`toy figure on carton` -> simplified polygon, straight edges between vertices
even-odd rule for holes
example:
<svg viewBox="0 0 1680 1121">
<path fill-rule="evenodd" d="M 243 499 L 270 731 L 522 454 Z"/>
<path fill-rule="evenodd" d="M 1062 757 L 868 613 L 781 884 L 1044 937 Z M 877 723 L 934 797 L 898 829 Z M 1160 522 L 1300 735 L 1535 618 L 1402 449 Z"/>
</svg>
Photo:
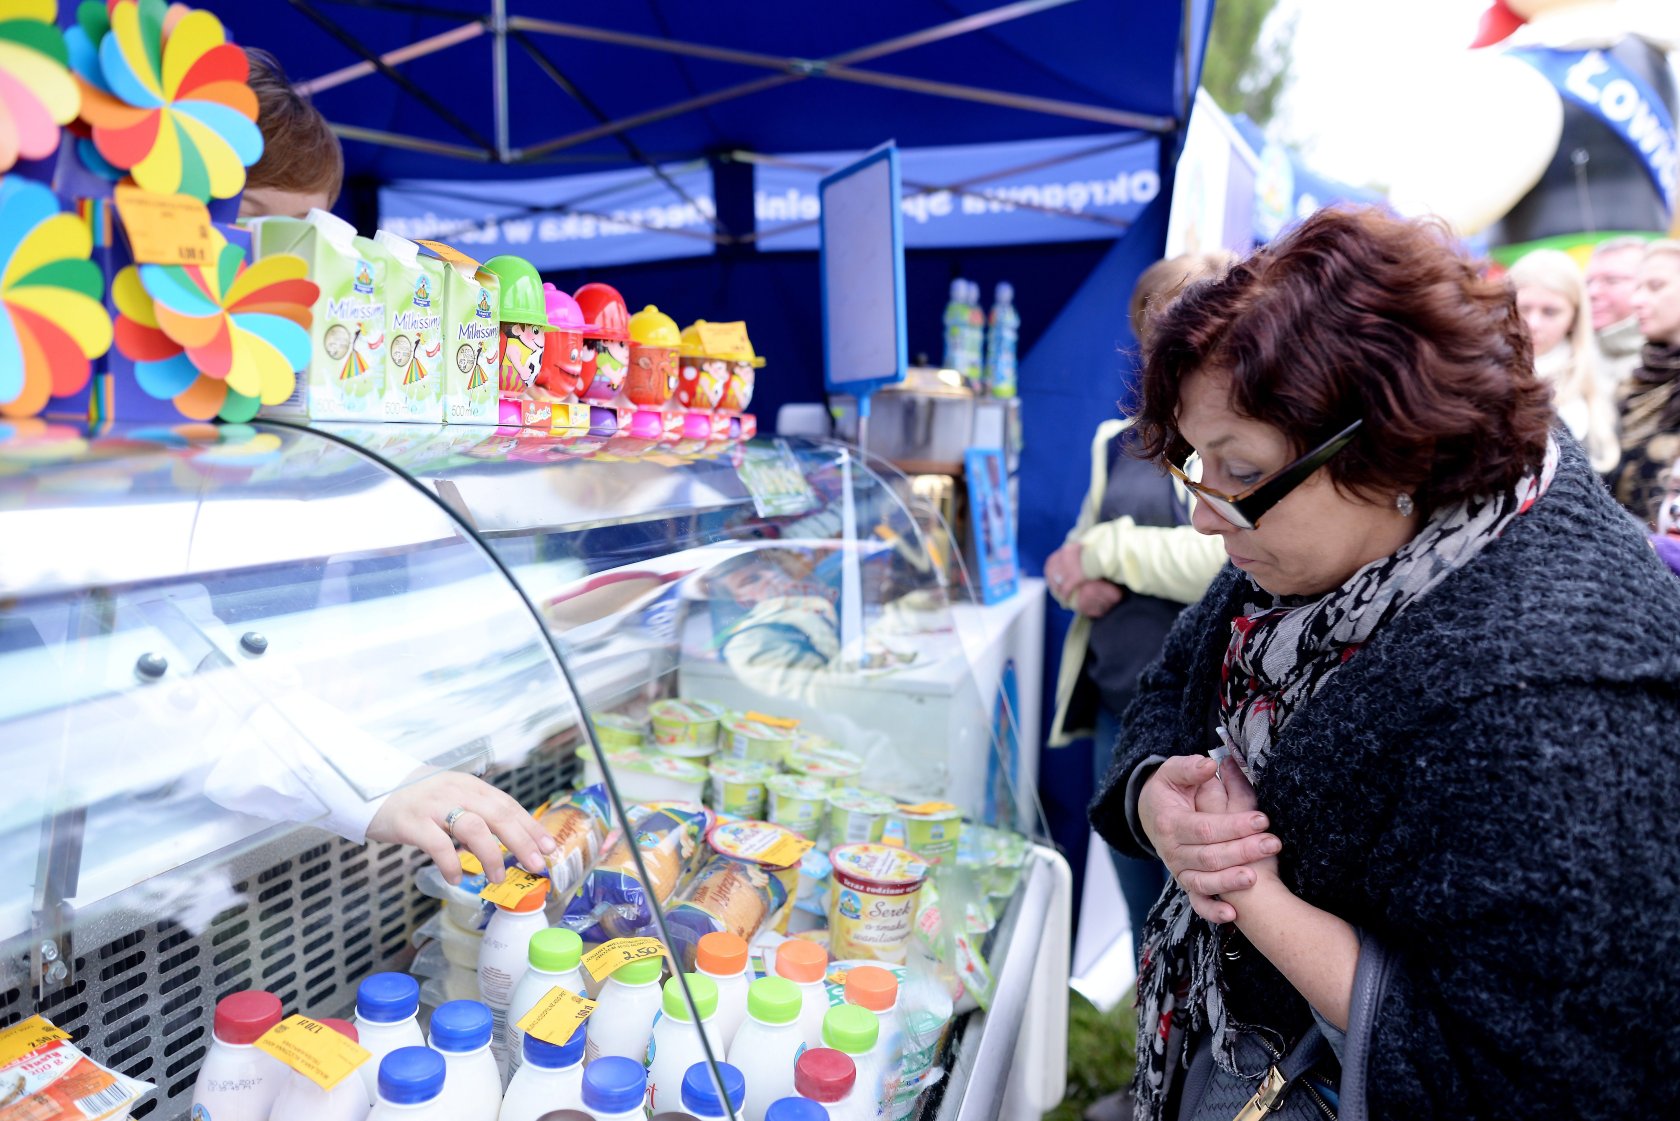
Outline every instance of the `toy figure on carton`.
<svg viewBox="0 0 1680 1121">
<path fill-rule="evenodd" d="M 625 301 L 616 289 L 602 283 L 589 283 L 579 288 L 574 296 L 590 326 L 584 333 L 585 345 L 583 353 L 584 399 L 593 402 L 609 402 L 618 395 L 628 372 L 629 355 L 628 310 Z"/>
<path fill-rule="evenodd" d="M 681 332 L 681 366 L 676 393 L 677 400 L 686 408 L 709 411 L 719 406 L 729 375 L 728 357 L 711 349 L 713 324 L 698 319 Z"/>
<path fill-rule="evenodd" d="M 556 403 L 575 400 L 583 383 L 583 333 L 589 326 L 576 300 L 550 283 L 544 283 L 543 288 L 546 311 L 550 327 L 543 352 L 541 367 L 529 391 L 534 399 Z"/>
<path fill-rule="evenodd" d="M 682 338 L 675 321 L 649 304 L 629 319 L 629 355 L 630 369 L 624 388 L 627 397 L 637 405 L 655 407 L 662 406 L 674 393 L 677 383 L 677 357 Z"/>
<path fill-rule="evenodd" d="M 498 423 L 517 426 L 534 425 L 546 426 L 550 418 L 551 408 L 535 400 L 528 390 L 541 370 L 546 339 L 550 326 L 540 275 L 529 262 L 517 256 L 502 254 L 485 261 L 483 268 L 500 279 L 500 340 L 498 390 L 499 401 Z"/>
<path fill-rule="evenodd" d="M 744 321 L 711 325 L 712 330 L 708 332 L 715 340 L 711 345 L 729 361 L 729 374 L 720 401 L 720 408 L 734 412 L 742 412 L 749 406 L 753 394 L 756 369 L 764 367 L 766 359 L 755 355 Z"/>
</svg>

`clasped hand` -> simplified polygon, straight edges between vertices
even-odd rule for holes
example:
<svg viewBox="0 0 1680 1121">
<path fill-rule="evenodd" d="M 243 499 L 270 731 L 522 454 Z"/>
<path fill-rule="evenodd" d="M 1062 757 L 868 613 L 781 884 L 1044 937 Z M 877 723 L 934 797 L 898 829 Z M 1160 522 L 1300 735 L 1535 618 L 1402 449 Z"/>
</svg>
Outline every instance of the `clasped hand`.
<svg viewBox="0 0 1680 1121">
<path fill-rule="evenodd" d="M 1276 878 L 1276 855 L 1281 849 L 1281 840 L 1266 831 L 1270 822 L 1259 810 L 1254 789 L 1233 760 L 1218 768 L 1207 756 L 1176 756 L 1163 763 L 1143 786 L 1137 803 L 1140 823 L 1169 872 L 1185 890 L 1196 913 L 1213 923 L 1236 922 L 1242 894 L 1266 877 Z"/>
</svg>

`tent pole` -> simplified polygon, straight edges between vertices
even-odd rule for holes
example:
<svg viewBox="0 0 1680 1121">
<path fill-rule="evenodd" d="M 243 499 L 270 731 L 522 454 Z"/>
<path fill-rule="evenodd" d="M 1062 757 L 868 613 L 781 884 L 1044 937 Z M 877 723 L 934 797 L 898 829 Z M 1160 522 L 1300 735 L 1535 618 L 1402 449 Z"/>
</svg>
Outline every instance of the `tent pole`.
<svg viewBox="0 0 1680 1121">
<path fill-rule="evenodd" d="M 330 129 L 342 139 L 351 140 L 480 162 L 488 162 L 493 158 L 488 149 L 462 146 L 352 125 L 329 122 Z"/>
<path fill-rule="evenodd" d="M 1034 97 L 989 89 L 887 74 L 844 66 L 827 66 L 817 76 L 925 94 L 1101 123 L 1155 133 L 1169 132 L 1176 126 L 1174 118 L 1045 98 Z"/>
<path fill-rule="evenodd" d="M 505 164 L 510 160 L 509 93 L 507 55 L 507 21 L 506 0 L 492 0 L 491 7 L 493 66 L 493 121 L 495 136 L 495 149 L 498 162 Z"/>
<path fill-rule="evenodd" d="M 378 59 L 388 66 L 393 66 L 423 57 L 457 44 L 471 40 L 483 34 L 485 26 L 483 21 L 478 21 L 382 54 Z M 371 62 L 364 61 L 294 85 L 299 92 L 309 96 L 344 84 L 361 77 L 378 72 L 377 67 Z"/>
</svg>

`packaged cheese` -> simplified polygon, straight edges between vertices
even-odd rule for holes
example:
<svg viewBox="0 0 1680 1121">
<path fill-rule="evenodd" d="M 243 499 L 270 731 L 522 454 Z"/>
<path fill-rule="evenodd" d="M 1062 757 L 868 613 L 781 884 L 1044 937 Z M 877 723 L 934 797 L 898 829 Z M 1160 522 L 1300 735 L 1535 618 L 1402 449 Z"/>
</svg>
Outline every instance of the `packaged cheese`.
<svg viewBox="0 0 1680 1121">
<path fill-rule="evenodd" d="M 154 1086 L 111 1071 L 87 1057 L 70 1040 L 69 1035 L 37 1014 L 0 1032 L 0 1119 L 26 1121 L 98 1121 L 125 1116 Z"/>
</svg>

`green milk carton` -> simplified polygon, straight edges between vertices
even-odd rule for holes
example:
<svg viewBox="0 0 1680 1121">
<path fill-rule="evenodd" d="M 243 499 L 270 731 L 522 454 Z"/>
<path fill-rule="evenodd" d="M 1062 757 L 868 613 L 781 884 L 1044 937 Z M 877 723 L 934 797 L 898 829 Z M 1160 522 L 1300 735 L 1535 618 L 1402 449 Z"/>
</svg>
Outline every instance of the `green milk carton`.
<svg viewBox="0 0 1680 1121">
<path fill-rule="evenodd" d="M 431 254 L 442 275 L 443 402 L 445 423 L 495 425 L 498 420 L 499 323 L 498 319 L 499 279 L 481 268 L 475 260 L 440 242 L 422 240 L 418 245 Z"/>
<path fill-rule="evenodd" d="M 385 288 L 393 266 L 387 251 L 375 241 L 357 236 L 352 225 L 327 212 L 312 209 L 306 219 L 265 218 L 253 224 L 254 257 L 289 252 L 303 258 L 321 294 L 313 307 L 311 358 L 307 369 L 300 375 L 296 392 L 287 402 L 264 410 L 268 415 L 323 420 L 382 420 L 386 373 L 389 318 Z"/>
<path fill-rule="evenodd" d="M 444 346 L 442 337 L 444 274 L 445 265 L 439 259 L 421 255 L 418 244 L 384 230 L 377 232 L 374 239 L 389 255 L 389 269 L 385 291 L 388 310 L 386 375 L 383 399 L 383 418 L 388 421 L 441 424 L 444 414 Z"/>
</svg>

